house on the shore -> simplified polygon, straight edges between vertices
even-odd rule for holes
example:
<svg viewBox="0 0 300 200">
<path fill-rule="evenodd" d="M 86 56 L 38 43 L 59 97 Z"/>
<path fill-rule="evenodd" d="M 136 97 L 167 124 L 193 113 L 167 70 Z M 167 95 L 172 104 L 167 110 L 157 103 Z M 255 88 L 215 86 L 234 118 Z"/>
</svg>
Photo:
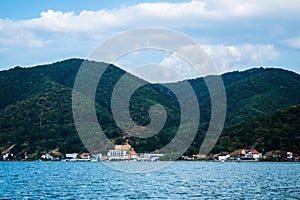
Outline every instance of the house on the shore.
<svg viewBox="0 0 300 200">
<path fill-rule="evenodd" d="M 297 156 L 295 156 L 297 155 L 292 152 L 287 152 L 287 161 L 294 161 Z"/>
<path fill-rule="evenodd" d="M 98 161 L 100 161 L 102 158 L 102 154 L 100 153 L 98 154 L 93 154 L 92 157 Z"/>
<path fill-rule="evenodd" d="M 163 156 L 165 154 L 153 153 L 143 153 L 141 154 L 140 155 L 140 159 L 142 160 L 151 161 L 155 161 L 159 159 L 159 157 Z"/>
<path fill-rule="evenodd" d="M 2 158 L 4 161 L 12 161 L 14 158 L 14 154 L 10 153 L 7 153 L 3 155 Z"/>
<path fill-rule="evenodd" d="M 11 154 L 11 150 L 17 145 L 15 144 L 12 145 L 6 149 L 1 152 L 0 152 L 1 154 L 0 155 L 2 155 L 2 159 L 5 161 L 10 161 L 15 160 L 15 156 L 12 152 Z"/>
<path fill-rule="evenodd" d="M 299 160 L 298 154 L 297 153 L 289 152 L 291 151 L 276 150 L 272 150 L 267 152 L 266 152 L 264 156 L 264 158 L 268 159 L 268 158 L 272 160 L 279 161 L 288 161 L 293 162 L 291 161 Z"/>
<path fill-rule="evenodd" d="M 250 159 L 258 160 L 262 158 L 262 154 L 257 151 L 256 149 L 252 148 L 250 149 L 242 150 L 242 153 L 240 153 L 244 156 L 241 158 Z"/>
<path fill-rule="evenodd" d="M 66 153 L 66 159 L 76 159 L 78 155 L 78 153 Z"/>
<path fill-rule="evenodd" d="M 138 157 L 137 153 L 136 153 L 132 147 L 128 142 L 128 140 L 127 139 L 124 145 L 115 145 L 114 150 L 109 150 L 109 151 L 107 155 L 108 156 L 110 160 L 116 160 L 133 159 L 137 159 Z"/>
<path fill-rule="evenodd" d="M 230 155 L 228 154 L 219 154 L 218 157 L 219 162 L 220 161 L 224 161 L 230 158 Z"/>
<path fill-rule="evenodd" d="M 80 159 L 90 159 L 91 158 L 91 154 L 89 153 L 85 153 L 87 152 L 80 154 L 79 158 L 80 156 Z"/>
<path fill-rule="evenodd" d="M 121 160 L 128 159 L 129 157 L 128 152 L 124 150 L 109 150 L 108 154 L 107 154 L 110 160 Z"/>
<path fill-rule="evenodd" d="M 43 153 L 40 158 L 40 159 L 45 161 L 52 160 L 53 160 L 53 155 L 52 154 L 44 153 Z"/>
</svg>

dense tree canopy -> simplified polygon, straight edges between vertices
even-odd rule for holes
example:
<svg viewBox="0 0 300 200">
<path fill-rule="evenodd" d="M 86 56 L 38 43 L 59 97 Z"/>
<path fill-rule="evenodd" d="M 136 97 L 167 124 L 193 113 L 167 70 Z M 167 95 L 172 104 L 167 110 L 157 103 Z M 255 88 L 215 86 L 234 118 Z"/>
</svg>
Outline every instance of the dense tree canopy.
<svg viewBox="0 0 300 200">
<path fill-rule="evenodd" d="M 79 152 L 85 150 L 73 124 L 72 109 L 72 89 L 77 72 L 83 61 L 79 59 L 70 59 L 57 63 L 29 68 L 17 67 L 0 73 L 0 147 L 5 148 L 15 143 L 14 151 L 21 157 L 26 153 L 36 155 L 43 151 L 58 148 L 62 153 L 69 152 Z M 227 95 L 227 108 L 226 127 L 214 151 L 231 151 L 235 149 L 250 146 L 265 150 L 278 149 L 299 150 L 299 128 L 296 122 L 299 116 L 299 107 L 292 107 L 288 110 L 278 111 L 300 103 L 300 75 L 280 69 L 269 69 L 257 68 L 241 72 L 233 72 L 222 75 Z M 152 105 L 159 103 L 167 110 L 167 122 L 161 131 L 153 137 L 145 139 L 130 137 L 121 131 L 113 120 L 111 109 L 111 96 L 115 85 L 126 72 L 110 64 L 98 83 L 95 106 L 99 122 L 108 138 L 119 144 L 123 142 L 126 136 L 137 152 L 147 152 L 156 150 L 169 143 L 177 132 L 180 121 L 180 107 L 175 95 L 166 87 L 171 86 L 180 88 L 181 82 L 165 84 L 151 84 L 130 75 L 132 83 L 139 81 L 145 82 L 144 86 L 135 91 L 130 100 L 130 113 L 133 120 L 140 125 L 147 125 L 150 121 L 149 110 Z M 191 146 L 186 153 L 190 154 L 197 153 L 204 137 L 210 120 L 210 110 L 211 104 L 208 90 L 203 78 L 189 80 L 198 98 L 201 115 L 199 121 L 200 123 L 197 136 Z M 89 64 L 104 67 L 104 63 L 89 62 Z M 190 98 L 189 94 L 185 94 L 186 100 Z"/>
</svg>

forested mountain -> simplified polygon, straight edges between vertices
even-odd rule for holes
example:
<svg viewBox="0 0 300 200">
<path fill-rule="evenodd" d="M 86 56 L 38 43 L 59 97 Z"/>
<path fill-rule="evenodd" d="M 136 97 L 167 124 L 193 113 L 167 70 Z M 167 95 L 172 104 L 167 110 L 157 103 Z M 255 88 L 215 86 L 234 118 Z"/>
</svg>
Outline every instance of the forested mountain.
<svg viewBox="0 0 300 200">
<path fill-rule="evenodd" d="M 0 146 L 4 149 L 16 143 L 13 151 L 21 157 L 26 153 L 32 156 L 38 156 L 40 152 L 58 148 L 61 153 L 85 151 L 73 124 L 72 109 L 72 89 L 77 72 L 83 61 L 79 59 L 70 59 L 48 65 L 25 68 L 18 67 L 0 72 Z M 295 73 L 280 69 L 270 69 L 256 68 L 241 72 L 230 72 L 222 75 L 227 95 L 227 108 L 226 127 L 220 141 L 214 150 L 228 150 L 240 147 L 242 145 L 246 146 L 266 144 L 267 137 L 259 137 L 254 134 L 267 134 L 266 132 L 258 133 L 258 129 L 263 128 L 261 124 L 256 122 L 265 118 L 272 119 L 273 113 L 278 110 L 287 108 L 300 103 L 300 76 Z M 165 107 L 168 115 L 166 124 L 159 134 L 147 139 L 139 139 L 131 137 L 127 137 L 137 152 L 153 151 L 169 143 L 176 133 L 180 119 L 180 107 L 175 95 L 164 86 L 174 85 L 180 87 L 181 82 L 162 85 L 145 83 L 146 85 L 138 89 L 133 95 L 130 101 L 130 114 L 137 124 L 146 125 L 150 122 L 148 110 L 154 104 L 159 103 Z M 112 116 L 110 102 L 112 92 L 116 83 L 126 72 L 110 64 L 98 83 L 95 105 L 99 122 L 104 130 L 105 134 L 116 144 L 122 144 L 125 135 L 116 125 Z M 204 137 L 210 118 L 210 97 L 203 78 L 188 80 L 198 97 L 201 116 L 199 130 L 191 148 L 186 152 L 189 154 L 196 153 Z M 237 142 L 237 138 L 241 139 L 251 134 L 251 130 L 244 134 L 240 126 L 246 127 L 245 123 L 253 123 L 257 125 L 253 130 L 254 139 L 247 142 Z M 292 144 L 279 141 L 277 149 L 284 148 L 299 149 L 299 143 Z M 288 120 L 287 125 L 279 127 L 276 133 L 284 134 L 285 127 L 290 125 L 298 134 L 300 129 Z M 224 146 L 223 138 L 230 136 L 231 132 L 236 134 L 232 143 Z M 89 64 L 103 67 L 107 64 L 89 61 Z M 272 136 L 273 129 L 269 129 L 273 125 L 270 121 L 270 126 L 265 127 Z M 265 151 L 270 150 L 275 146 L 269 145 L 264 145 Z M 132 82 L 143 81 L 131 75 Z M 263 140 L 260 144 L 255 138 Z M 277 137 L 272 137 L 271 144 Z M 188 93 L 185 98 L 190 98 Z"/>
<path fill-rule="evenodd" d="M 212 151 L 216 153 L 222 151 L 226 151 L 231 152 L 237 149 L 248 148 L 253 147 L 261 152 L 265 152 L 271 150 L 279 150 L 290 151 L 299 153 L 300 137 L 300 105 L 296 106 L 292 106 L 287 109 L 280 110 L 270 115 L 264 115 L 253 120 L 246 121 L 232 126 L 226 127 L 221 136 L 218 143 Z"/>
</svg>

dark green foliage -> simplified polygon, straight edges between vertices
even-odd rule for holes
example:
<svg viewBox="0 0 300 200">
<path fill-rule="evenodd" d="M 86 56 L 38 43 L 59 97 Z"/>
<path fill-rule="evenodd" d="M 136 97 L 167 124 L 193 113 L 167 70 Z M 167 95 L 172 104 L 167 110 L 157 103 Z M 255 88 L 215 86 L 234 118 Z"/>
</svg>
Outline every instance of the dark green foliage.
<svg viewBox="0 0 300 200">
<path fill-rule="evenodd" d="M 246 119 L 252 119 L 263 114 L 269 114 L 279 109 L 283 109 L 289 106 L 299 104 L 300 100 L 300 79 L 298 74 L 280 69 L 261 69 L 253 69 L 241 73 L 237 72 L 226 74 L 222 76 L 226 87 L 227 102 L 228 106 L 227 115 L 227 125 L 238 123 Z M 235 78 L 242 76 L 243 78 L 238 80 Z"/>
<path fill-rule="evenodd" d="M 248 121 L 237 124 L 233 126 L 227 127 L 224 131 L 218 143 L 214 149 L 214 152 L 227 151 L 231 151 L 236 149 L 247 148 L 253 147 L 262 152 L 265 152 L 271 150 L 282 150 L 286 151 L 299 152 L 300 138 L 300 105 L 296 106 L 293 106 L 288 109 L 278 111 L 270 115 L 265 115 L 253 120 Z"/>
<path fill-rule="evenodd" d="M 0 72 L 0 146 L 4 148 L 16 143 L 14 151 L 28 154 L 58 148 L 62 153 L 69 152 L 79 152 L 85 150 L 73 124 L 72 107 L 72 89 L 77 72 L 83 61 L 79 59 L 70 59 L 57 63 L 29 68 L 16 68 Z M 300 75 L 280 69 L 260 69 L 249 70 L 242 72 L 233 72 L 222 75 L 226 90 L 228 103 L 227 107 L 226 128 L 215 150 L 233 150 L 237 148 L 243 148 L 248 145 L 254 145 L 260 148 L 271 149 L 277 147 L 283 149 L 299 149 L 299 144 L 291 141 L 291 130 L 299 131 L 299 127 L 289 121 L 283 126 L 275 126 L 270 133 L 270 128 L 264 126 L 258 122 L 248 121 L 257 117 L 267 115 L 284 108 L 300 103 Z M 150 107 L 156 104 L 161 104 L 167 111 L 167 120 L 165 125 L 159 133 L 151 138 L 143 139 L 128 136 L 119 129 L 113 119 L 111 109 L 111 96 L 115 85 L 126 72 L 110 64 L 98 83 L 95 106 L 99 122 L 107 137 L 121 145 L 127 137 L 137 152 L 147 152 L 154 151 L 169 143 L 177 132 L 180 121 L 180 106 L 174 94 L 168 89 L 170 85 L 180 90 L 182 82 L 161 85 L 155 84 L 149 84 L 133 76 L 129 76 L 132 83 L 143 82 L 144 86 L 135 91 L 130 100 L 130 114 L 135 123 L 143 126 L 150 123 L 149 111 Z M 199 101 L 200 116 L 198 133 L 191 146 L 186 153 L 191 154 L 197 153 L 205 135 L 210 119 L 210 110 L 211 104 L 208 90 L 203 78 L 188 80 L 195 92 Z M 188 103 L 191 96 L 183 90 L 179 92 L 183 94 Z M 277 138 L 284 130 L 290 131 L 288 136 Z M 89 64 L 103 67 L 107 64 L 91 62 Z M 253 133 L 262 135 L 259 137 L 251 137 Z M 241 135 L 239 129 L 243 130 Z"/>
</svg>

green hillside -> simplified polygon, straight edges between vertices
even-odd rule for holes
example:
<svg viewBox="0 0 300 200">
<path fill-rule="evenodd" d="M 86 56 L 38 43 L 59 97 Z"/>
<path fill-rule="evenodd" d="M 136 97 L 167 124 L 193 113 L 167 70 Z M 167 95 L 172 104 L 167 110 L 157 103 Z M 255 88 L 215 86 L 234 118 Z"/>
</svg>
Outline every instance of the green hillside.
<svg viewBox="0 0 300 200">
<path fill-rule="evenodd" d="M 253 120 L 251 120 L 227 127 L 224 131 L 218 143 L 212 152 L 228 151 L 230 152 L 237 149 L 254 147 L 261 152 L 265 152 L 271 150 L 279 150 L 290 151 L 299 153 L 300 137 L 300 105 L 296 106 L 292 106 L 287 109 L 280 110 L 270 115 L 265 115 Z"/>
<path fill-rule="evenodd" d="M 63 153 L 85 151 L 84 147 L 78 136 L 73 123 L 72 112 L 72 89 L 76 74 L 83 60 L 77 59 L 72 59 L 60 62 L 49 65 L 39 66 L 27 69 L 18 67 L 7 71 L 0 72 L 1 94 L 9 94 L 1 99 L 0 116 L 0 145 L 3 149 L 13 144 L 17 144 L 14 149 L 15 154 L 20 154 L 21 158 L 24 153 L 33 154 L 57 148 Z M 173 94 L 167 94 L 163 95 L 153 87 L 148 84 L 138 90 L 131 99 L 130 108 L 132 116 L 136 123 L 142 125 L 147 125 L 150 120 L 148 113 L 150 107 L 158 102 L 166 108 L 168 115 L 167 123 L 169 126 L 161 131 L 163 132 L 148 140 L 132 140 L 133 143 L 141 143 L 137 146 L 141 151 L 152 150 L 169 142 L 173 135 L 169 133 L 170 128 L 176 126 L 176 121 L 180 116 L 177 109 L 178 105 L 175 100 L 169 101 L 167 97 Z M 96 97 L 96 109 L 99 122 L 108 138 L 110 138 L 117 144 L 123 143 L 125 134 L 117 127 L 112 117 L 110 101 L 112 92 L 115 85 L 126 72 L 110 64 L 99 82 Z M 104 68 L 107 65 L 103 63 L 87 62 L 91 65 L 97 65 Z M 141 80 L 131 75 L 132 82 Z M 168 137 L 165 136 L 168 131 Z"/>
<path fill-rule="evenodd" d="M 79 152 L 85 150 L 79 138 L 73 123 L 72 112 L 72 89 L 77 72 L 83 61 L 79 59 L 71 59 L 47 65 L 25 68 L 17 67 L 0 73 L 0 147 L 4 149 L 16 143 L 13 150 L 21 159 L 25 153 L 38 156 L 40 152 L 58 148 L 62 153 L 71 152 Z M 227 95 L 227 107 L 226 128 L 223 134 L 228 135 L 228 129 L 237 126 L 246 121 L 255 120 L 259 117 L 271 114 L 280 109 L 284 109 L 300 103 L 300 75 L 281 69 L 268 69 L 258 68 L 240 72 L 230 72 L 222 75 Z M 139 139 L 130 137 L 121 131 L 114 122 L 111 111 L 111 94 L 116 83 L 126 72 L 110 64 L 98 83 L 95 105 L 99 122 L 105 133 L 114 143 L 119 144 L 123 143 L 126 137 L 137 152 L 153 151 L 169 143 L 176 133 L 180 122 L 180 106 L 174 94 L 164 86 L 173 86 L 181 89 L 181 82 L 163 85 L 150 84 L 133 76 L 129 76 L 133 84 L 141 81 L 146 84 L 134 93 L 130 101 L 130 113 L 134 121 L 140 125 L 147 125 L 150 121 L 148 110 L 153 105 L 159 103 L 166 109 L 168 116 L 165 126 L 157 135 L 147 139 Z M 197 153 L 204 137 L 210 120 L 210 97 L 203 78 L 189 80 L 198 98 L 201 115 L 198 133 L 192 145 L 187 152 L 187 154 Z M 281 142 L 278 148 L 299 148 L 299 143 L 292 146 L 283 146 Z M 105 63 L 88 62 L 88 64 L 104 67 Z M 221 150 L 224 145 L 219 143 L 215 150 Z M 188 102 L 191 94 L 183 94 Z M 239 132 L 238 137 L 244 138 L 243 134 Z M 237 148 L 237 146 L 231 145 L 227 148 Z M 266 150 L 274 147 L 266 145 Z M 242 145 L 254 145 L 249 142 Z"/>
<path fill-rule="evenodd" d="M 263 114 L 270 114 L 279 109 L 283 109 L 300 102 L 300 89 L 299 91 L 300 82 L 299 75 L 282 69 L 253 69 L 242 72 L 235 72 L 222 75 L 226 88 L 227 102 L 228 106 L 227 115 L 227 124 L 229 125 L 241 122 L 241 121 L 248 120 Z M 241 76 L 244 78 L 236 79 Z"/>
</svg>

